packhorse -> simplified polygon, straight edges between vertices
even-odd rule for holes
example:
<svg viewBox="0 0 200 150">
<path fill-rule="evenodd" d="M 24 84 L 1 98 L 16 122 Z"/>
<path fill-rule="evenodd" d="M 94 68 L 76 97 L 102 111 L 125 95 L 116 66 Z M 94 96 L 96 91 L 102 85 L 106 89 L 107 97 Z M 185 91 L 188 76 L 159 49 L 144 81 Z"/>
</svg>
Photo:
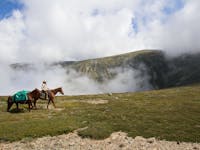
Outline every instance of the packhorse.
<svg viewBox="0 0 200 150">
<path fill-rule="evenodd" d="M 28 92 L 27 93 L 27 99 L 25 100 L 16 100 L 15 101 L 14 96 L 9 96 L 7 102 L 7 111 L 9 112 L 10 109 L 15 102 L 17 109 L 18 111 L 19 109 L 19 104 L 18 106 L 19 102 L 21 104 L 28 104 L 29 112 L 32 106 L 32 101 L 34 101 L 34 100 L 39 98 L 40 96 L 40 90 L 36 88 L 37 89 L 32 90 L 34 91 Z"/>
<path fill-rule="evenodd" d="M 54 108 L 56 108 L 54 101 L 55 97 L 58 92 L 62 94 L 63 96 L 64 94 L 62 87 L 58 87 L 60 88 L 51 89 L 47 91 L 48 95 L 47 98 L 48 96 L 47 110 L 50 103 L 51 101 L 53 104 Z M 46 98 L 42 96 L 42 94 L 43 96 L 42 91 L 40 91 L 40 95 L 36 100 L 34 97 L 34 106 L 36 109 L 36 103 L 38 99 L 46 100 Z"/>
</svg>

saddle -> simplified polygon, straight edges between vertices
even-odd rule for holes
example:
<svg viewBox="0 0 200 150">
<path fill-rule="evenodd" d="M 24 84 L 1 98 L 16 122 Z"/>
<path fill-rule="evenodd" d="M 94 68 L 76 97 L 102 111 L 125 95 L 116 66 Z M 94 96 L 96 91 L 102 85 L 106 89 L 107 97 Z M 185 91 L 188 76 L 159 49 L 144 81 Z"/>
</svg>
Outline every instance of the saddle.
<svg viewBox="0 0 200 150">
<path fill-rule="evenodd" d="M 42 89 L 40 96 L 42 99 L 48 99 L 48 91 L 43 91 Z"/>
</svg>

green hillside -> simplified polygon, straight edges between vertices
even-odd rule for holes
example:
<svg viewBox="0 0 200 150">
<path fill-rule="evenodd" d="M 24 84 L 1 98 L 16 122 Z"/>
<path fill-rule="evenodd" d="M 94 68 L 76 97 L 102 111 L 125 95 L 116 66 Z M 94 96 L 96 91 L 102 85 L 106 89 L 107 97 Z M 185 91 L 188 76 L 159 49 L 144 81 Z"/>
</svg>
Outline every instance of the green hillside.
<svg viewBox="0 0 200 150">
<path fill-rule="evenodd" d="M 29 113 L 26 105 L 20 105 L 21 110 L 17 112 L 14 105 L 10 113 L 6 112 L 6 97 L 0 97 L 0 141 L 10 141 L 23 139 L 26 140 L 30 140 L 33 138 L 50 135 L 51 136 L 70 132 L 79 128 L 84 128 L 84 130 L 77 132 L 83 137 L 90 137 L 96 139 L 100 139 L 108 137 L 112 132 L 119 131 L 127 132 L 129 136 L 133 137 L 137 136 L 150 137 L 155 137 L 159 139 L 163 139 L 177 141 L 200 142 L 200 86 L 199 85 L 151 91 L 132 93 L 126 93 L 95 95 L 73 96 L 66 96 L 56 97 L 55 102 L 59 109 L 54 109 L 46 110 L 46 101 L 38 100 L 38 109 L 30 111 Z M 109 103 L 95 104 L 89 103 L 94 101 L 98 102 L 103 100 Z"/>
<path fill-rule="evenodd" d="M 167 61 L 169 70 L 167 73 L 167 85 L 165 86 L 170 87 L 174 86 L 187 85 L 193 83 L 200 83 L 200 53 L 195 53 L 197 54 L 184 54 L 180 56 Z"/>
<path fill-rule="evenodd" d="M 78 61 L 70 64 L 66 63 L 61 63 L 64 68 L 72 67 L 71 68 L 76 70 L 76 71 L 88 76 L 94 80 L 99 82 L 103 82 L 109 80 L 107 79 L 112 79 L 117 75 L 111 71 L 113 70 L 111 69 L 120 68 L 124 68 L 140 70 L 141 72 L 148 73 L 151 77 L 151 84 L 155 87 L 161 87 L 164 85 L 164 81 L 163 77 L 165 72 L 166 66 L 164 59 L 165 60 L 163 53 L 161 51 L 149 50 L 140 50 L 142 51 L 133 52 L 120 55 L 107 57 L 103 58 L 91 59 L 82 61 Z M 152 76 L 155 75 L 155 74 L 160 77 L 159 81 Z M 142 68 L 141 65 L 146 65 Z"/>
<path fill-rule="evenodd" d="M 93 79 L 100 82 L 104 82 L 108 79 L 113 79 L 116 74 L 109 70 L 116 68 L 124 68 L 135 69 L 141 71 L 141 73 L 148 74 L 150 77 L 150 82 L 152 86 L 156 89 L 160 89 L 165 88 L 178 86 L 187 85 L 195 83 L 200 83 L 200 53 L 194 54 L 183 54 L 183 55 L 171 58 L 166 58 L 162 51 L 152 50 L 143 50 L 141 51 L 133 52 L 125 54 L 114 56 L 102 58 L 92 59 L 70 63 L 66 62 L 60 64 L 65 68 L 70 67 L 83 74 L 88 76 Z M 141 65 L 144 66 L 145 67 L 141 67 Z"/>
</svg>

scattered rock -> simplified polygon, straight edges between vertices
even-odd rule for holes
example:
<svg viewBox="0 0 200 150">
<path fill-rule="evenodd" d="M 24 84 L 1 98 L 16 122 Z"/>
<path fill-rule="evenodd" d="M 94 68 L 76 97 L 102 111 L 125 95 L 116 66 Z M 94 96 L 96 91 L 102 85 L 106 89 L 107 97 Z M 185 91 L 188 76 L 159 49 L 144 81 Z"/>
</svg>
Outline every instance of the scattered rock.
<svg viewBox="0 0 200 150">
<path fill-rule="evenodd" d="M 82 121 L 82 124 L 85 124 L 89 121 Z"/>
<path fill-rule="evenodd" d="M 111 91 L 109 94 L 108 92 L 108 96 L 112 96 L 112 95 Z"/>
<path fill-rule="evenodd" d="M 68 144 L 70 145 L 68 146 L 74 146 L 76 144 L 73 142 Z"/>
<path fill-rule="evenodd" d="M 80 128 L 74 131 L 77 132 L 82 131 L 87 129 L 88 127 L 87 125 L 86 127 Z"/>
<path fill-rule="evenodd" d="M 146 141 L 146 139 L 140 136 L 136 136 L 135 139 L 135 141 L 139 141 L 138 142 L 142 141 Z"/>
<path fill-rule="evenodd" d="M 126 146 L 124 144 L 120 144 L 119 147 L 122 148 Z"/>
<path fill-rule="evenodd" d="M 156 139 L 154 138 L 149 138 L 148 137 L 147 142 L 151 144 L 155 142 Z"/>
</svg>

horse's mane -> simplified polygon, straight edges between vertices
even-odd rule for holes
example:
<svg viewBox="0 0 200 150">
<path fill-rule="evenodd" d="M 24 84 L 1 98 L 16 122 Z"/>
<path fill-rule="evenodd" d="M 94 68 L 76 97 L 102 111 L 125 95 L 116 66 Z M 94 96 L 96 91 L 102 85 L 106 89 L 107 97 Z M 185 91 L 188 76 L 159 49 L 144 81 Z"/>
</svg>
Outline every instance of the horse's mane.
<svg viewBox="0 0 200 150">
<path fill-rule="evenodd" d="M 59 88 L 51 89 L 50 91 L 55 94 L 58 92 L 62 93 L 63 94 L 64 94 L 63 91 L 62 87 L 57 87 Z"/>
</svg>

